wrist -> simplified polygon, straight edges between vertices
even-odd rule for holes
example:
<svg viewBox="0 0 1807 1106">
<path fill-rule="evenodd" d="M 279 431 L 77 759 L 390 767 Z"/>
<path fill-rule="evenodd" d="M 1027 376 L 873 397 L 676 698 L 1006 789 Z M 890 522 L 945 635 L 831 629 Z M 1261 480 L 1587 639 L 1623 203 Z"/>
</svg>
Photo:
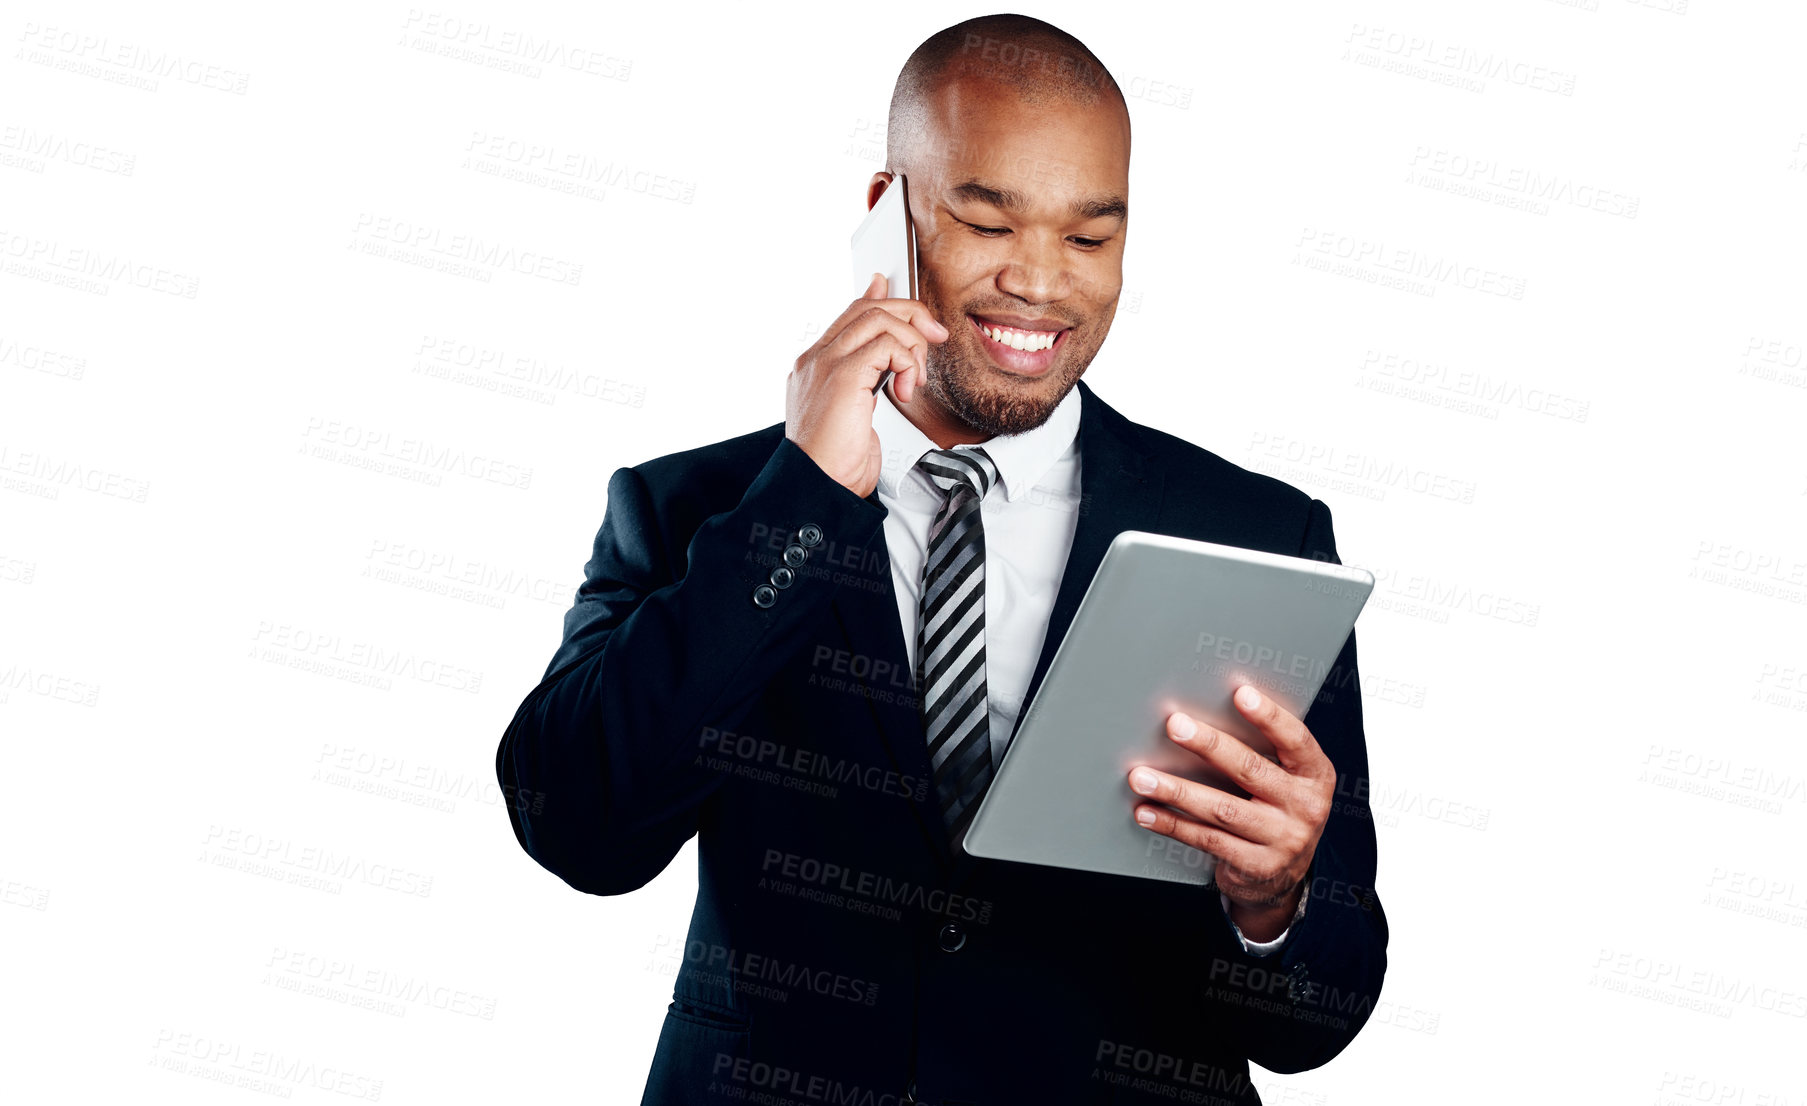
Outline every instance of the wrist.
<svg viewBox="0 0 1807 1106">
<path fill-rule="evenodd" d="M 1260 904 L 1249 904 L 1231 897 L 1230 908 L 1231 920 L 1246 939 L 1257 942 L 1272 941 L 1287 931 L 1298 913 L 1303 887 L 1303 880 L 1279 898 Z"/>
</svg>

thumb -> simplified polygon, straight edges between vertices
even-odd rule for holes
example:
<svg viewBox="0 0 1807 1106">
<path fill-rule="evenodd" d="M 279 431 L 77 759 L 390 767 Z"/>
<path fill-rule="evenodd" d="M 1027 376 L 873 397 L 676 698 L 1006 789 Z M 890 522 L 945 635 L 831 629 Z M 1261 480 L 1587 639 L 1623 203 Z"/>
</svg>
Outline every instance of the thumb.
<svg viewBox="0 0 1807 1106">
<path fill-rule="evenodd" d="M 883 299 L 888 298 L 888 279 L 884 274 L 875 272 L 872 279 L 860 298 L 865 299 Z"/>
</svg>

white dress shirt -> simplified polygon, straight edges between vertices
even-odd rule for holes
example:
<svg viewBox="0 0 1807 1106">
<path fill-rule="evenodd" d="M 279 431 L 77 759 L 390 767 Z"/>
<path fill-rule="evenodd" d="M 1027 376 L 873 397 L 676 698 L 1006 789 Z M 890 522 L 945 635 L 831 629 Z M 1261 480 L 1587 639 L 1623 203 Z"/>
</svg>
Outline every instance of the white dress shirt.
<svg viewBox="0 0 1807 1106">
<path fill-rule="evenodd" d="M 1000 475 L 980 504 L 985 545 L 984 618 L 985 662 L 992 764 L 1001 763 L 1044 641 L 1077 524 L 1081 489 L 1079 428 L 1082 394 L 1073 387 L 1041 426 L 1020 434 L 995 436 L 981 445 Z M 881 391 L 872 419 L 883 457 L 876 490 L 888 514 L 883 524 L 901 622 L 912 672 L 916 662 L 920 594 L 930 526 L 945 497 L 916 464 L 926 452 L 940 448 L 898 410 L 887 389 Z M 1230 923 L 1247 951 L 1264 956 L 1278 951 L 1291 928 L 1268 943 L 1246 938 Z M 1220 896 L 1227 918 L 1229 897 Z"/>
</svg>

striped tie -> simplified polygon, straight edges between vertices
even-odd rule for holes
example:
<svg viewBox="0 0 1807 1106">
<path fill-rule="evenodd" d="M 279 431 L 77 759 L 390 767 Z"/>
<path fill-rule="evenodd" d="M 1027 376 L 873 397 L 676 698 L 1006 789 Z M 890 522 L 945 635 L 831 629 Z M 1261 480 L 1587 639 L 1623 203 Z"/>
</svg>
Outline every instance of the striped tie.
<svg viewBox="0 0 1807 1106">
<path fill-rule="evenodd" d="M 980 449 L 937 449 L 925 453 L 918 465 L 947 497 L 931 524 L 919 609 L 916 687 L 921 690 L 926 737 L 941 814 L 952 838 L 958 840 L 992 774 L 984 648 L 984 542 L 980 502 L 999 474 L 994 462 Z"/>
</svg>

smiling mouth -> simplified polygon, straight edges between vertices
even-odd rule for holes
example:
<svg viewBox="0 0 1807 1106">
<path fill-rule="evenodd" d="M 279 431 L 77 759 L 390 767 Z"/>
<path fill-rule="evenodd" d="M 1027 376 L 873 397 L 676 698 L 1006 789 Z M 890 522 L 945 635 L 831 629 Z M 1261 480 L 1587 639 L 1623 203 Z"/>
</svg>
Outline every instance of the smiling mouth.
<svg viewBox="0 0 1807 1106">
<path fill-rule="evenodd" d="M 1052 348 L 1066 328 L 1047 330 L 1030 330 L 991 323 L 974 316 L 980 330 L 989 340 L 1020 352 L 1035 352 Z"/>
<path fill-rule="evenodd" d="M 1033 377 L 1043 375 L 1057 359 L 1071 331 L 1070 327 L 1032 329 L 1010 325 L 969 314 L 970 323 L 983 339 L 981 345 L 993 365 L 1012 375 Z"/>
</svg>

